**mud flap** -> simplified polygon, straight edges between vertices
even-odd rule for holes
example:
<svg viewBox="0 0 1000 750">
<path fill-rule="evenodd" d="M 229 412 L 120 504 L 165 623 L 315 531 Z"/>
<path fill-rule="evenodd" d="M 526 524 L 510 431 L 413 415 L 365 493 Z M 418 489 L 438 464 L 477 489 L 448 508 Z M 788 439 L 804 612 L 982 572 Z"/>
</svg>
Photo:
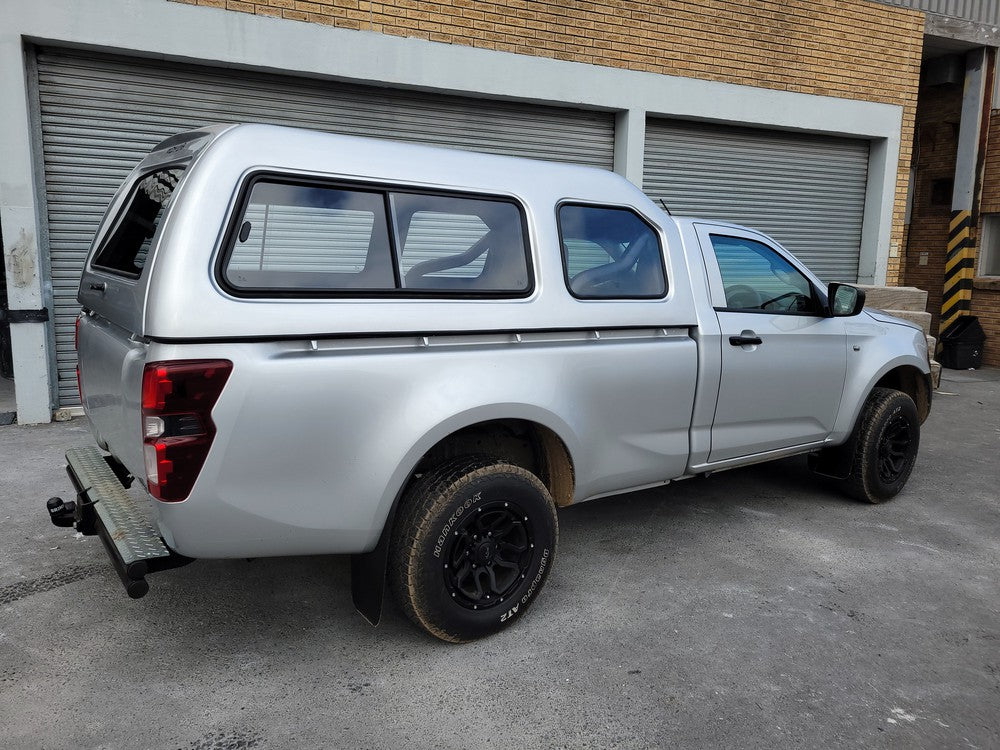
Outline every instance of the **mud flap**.
<svg viewBox="0 0 1000 750">
<path fill-rule="evenodd" d="M 842 445 L 826 448 L 817 453 L 809 454 L 808 459 L 808 467 L 815 473 L 835 479 L 846 479 L 851 473 L 853 466 L 855 450 L 857 441 L 853 432 L 851 437 Z"/>
<path fill-rule="evenodd" d="M 380 623 L 385 591 L 388 556 L 393 526 L 399 501 L 398 496 L 390 511 L 376 547 L 369 552 L 351 555 L 351 576 L 352 598 L 355 608 L 371 625 L 376 626 Z"/>
</svg>

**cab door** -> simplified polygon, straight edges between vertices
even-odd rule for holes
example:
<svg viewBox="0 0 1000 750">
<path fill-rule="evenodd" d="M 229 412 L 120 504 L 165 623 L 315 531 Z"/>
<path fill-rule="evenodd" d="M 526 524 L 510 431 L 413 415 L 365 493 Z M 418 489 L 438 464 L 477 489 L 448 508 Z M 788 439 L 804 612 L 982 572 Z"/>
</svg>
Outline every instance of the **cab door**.
<svg viewBox="0 0 1000 750">
<path fill-rule="evenodd" d="M 833 429 L 843 394 L 847 362 L 847 340 L 844 319 L 827 317 L 825 293 L 769 238 L 750 231 L 722 225 L 697 224 L 719 329 L 722 369 L 712 430 L 709 463 L 825 440 Z"/>
</svg>

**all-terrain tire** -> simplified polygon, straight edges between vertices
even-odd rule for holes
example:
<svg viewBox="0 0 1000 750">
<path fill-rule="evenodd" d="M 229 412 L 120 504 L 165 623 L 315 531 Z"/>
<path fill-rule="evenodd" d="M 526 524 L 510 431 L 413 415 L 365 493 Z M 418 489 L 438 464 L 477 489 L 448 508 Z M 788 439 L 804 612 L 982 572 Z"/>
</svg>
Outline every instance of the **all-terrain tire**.
<svg viewBox="0 0 1000 750">
<path fill-rule="evenodd" d="M 558 534 L 555 505 L 547 489 L 536 476 L 522 468 L 488 456 L 467 456 L 448 460 L 419 478 L 404 496 L 391 537 L 388 577 L 396 601 L 412 621 L 438 638 L 455 643 L 477 639 L 499 631 L 519 619 L 538 596 L 554 563 Z"/>
<path fill-rule="evenodd" d="M 845 492 L 856 499 L 871 503 L 885 502 L 900 492 L 911 474 L 919 448 L 920 422 L 915 404 L 907 394 L 889 388 L 875 388 L 864 405 L 851 439 L 855 448 L 851 472 L 841 484 Z"/>
</svg>

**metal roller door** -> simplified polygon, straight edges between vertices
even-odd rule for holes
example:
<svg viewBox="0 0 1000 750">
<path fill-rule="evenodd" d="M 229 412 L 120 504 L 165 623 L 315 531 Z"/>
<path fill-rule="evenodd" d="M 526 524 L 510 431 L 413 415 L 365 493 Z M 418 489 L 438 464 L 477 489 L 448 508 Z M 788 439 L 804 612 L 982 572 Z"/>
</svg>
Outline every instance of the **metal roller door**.
<svg viewBox="0 0 1000 750">
<path fill-rule="evenodd" d="M 55 329 L 60 405 L 79 404 L 75 376 L 74 323 L 79 307 L 75 299 L 83 263 L 98 221 L 119 183 L 151 147 L 170 134 L 211 123 L 268 122 L 349 134 L 391 138 L 415 142 L 612 168 L 614 129 L 613 114 L 342 84 L 317 80 L 52 49 L 37 50 L 38 93 L 48 217 L 48 238 L 55 309 Z"/>
<path fill-rule="evenodd" d="M 857 281 L 870 145 L 862 140 L 685 122 L 650 119 L 646 127 L 644 191 L 655 200 L 662 199 L 673 214 L 736 222 L 769 234 L 795 254 L 825 281 Z"/>
</svg>

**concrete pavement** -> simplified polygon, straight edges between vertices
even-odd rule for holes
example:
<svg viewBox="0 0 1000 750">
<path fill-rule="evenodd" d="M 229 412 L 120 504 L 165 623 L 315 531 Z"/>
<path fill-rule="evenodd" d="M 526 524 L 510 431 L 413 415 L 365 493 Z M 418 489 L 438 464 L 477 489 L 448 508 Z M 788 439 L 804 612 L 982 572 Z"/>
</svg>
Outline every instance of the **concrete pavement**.
<svg viewBox="0 0 1000 750">
<path fill-rule="evenodd" d="M 523 747 L 572 748 L 999 747 L 1000 736 L 1000 371 L 946 372 L 923 436 L 919 463 L 904 493 L 889 504 L 869 507 L 844 498 L 796 458 L 587 504 L 560 511 L 561 535 L 558 560 L 540 601 L 516 627 L 479 643 L 453 647 L 424 636 L 391 607 L 376 630 L 352 610 L 346 558 L 207 561 L 151 576 L 148 597 L 129 601 L 96 538 L 81 539 L 48 523 L 42 504 L 52 494 L 71 495 L 61 456 L 72 445 L 91 443 L 86 421 L 0 429 L 0 745 L 6 748 L 422 748 Z"/>
</svg>

